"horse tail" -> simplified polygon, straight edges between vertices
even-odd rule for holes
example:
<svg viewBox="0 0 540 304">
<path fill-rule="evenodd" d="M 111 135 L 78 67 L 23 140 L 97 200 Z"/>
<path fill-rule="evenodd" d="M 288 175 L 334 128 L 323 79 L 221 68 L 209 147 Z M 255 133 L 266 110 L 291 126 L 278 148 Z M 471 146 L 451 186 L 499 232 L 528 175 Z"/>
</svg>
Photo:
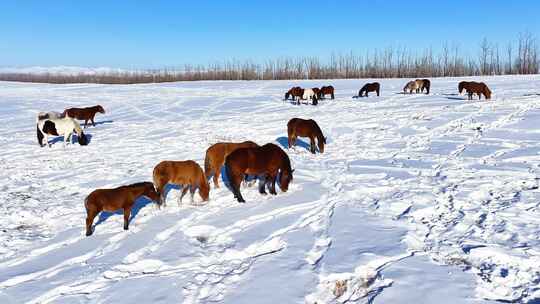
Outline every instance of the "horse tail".
<svg viewBox="0 0 540 304">
<path fill-rule="evenodd" d="M 43 146 L 43 141 L 44 137 L 42 132 L 41 131 L 39 127 L 39 125 L 40 124 L 36 123 L 37 134 L 38 144 L 39 142 L 40 146 Z"/>
<path fill-rule="evenodd" d="M 207 151 L 205 156 L 204 165 L 204 174 L 207 180 L 209 178 L 212 172 L 212 168 L 210 162 L 210 157 L 208 151 Z"/>
</svg>

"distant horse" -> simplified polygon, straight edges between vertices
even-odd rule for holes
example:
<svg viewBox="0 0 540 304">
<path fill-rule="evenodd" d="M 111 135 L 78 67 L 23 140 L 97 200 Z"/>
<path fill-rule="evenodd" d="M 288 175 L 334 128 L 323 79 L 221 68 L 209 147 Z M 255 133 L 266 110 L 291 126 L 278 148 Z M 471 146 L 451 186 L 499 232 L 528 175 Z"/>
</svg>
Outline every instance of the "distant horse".
<svg viewBox="0 0 540 304">
<path fill-rule="evenodd" d="M 430 84 L 431 84 L 429 79 L 417 79 L 415 80 L 419 86 L 418 90 L 417 88 L 417 93 L 421 93 L 425 90 L 424 89 L 426 90 L 426 94 L 429 94 L 430 92 Z"/>
<path fill-rule="evenodd" d="M 149 198 L 153 201 L 157 201 L 159 196 L 151 182 L 142 182 L 111 189 L 98 189 L 91 192 L 85 199 L 85 206 L 87 214 L 86 223 L 86 236 L 92 235 L 92 225 L 95 217 L 102 211 L 113 212 L 120 209 L 123 209 L 124 217 L 124 230 L 128 230 L 130 216 L 132 208 L 137 198 L 141 196 L 145 196 Z"/>
<path fill-rule="evenodd" d="M 312 105 L 317 105 L 318 103 L 317 95 L 316 94 L 313 89 L 304 89 L 303 92 L 302 99 L 308 100 L 311 99 L 312 101 Z M 298 105 L 300 105 L 300 99 L 298 99 L 297 104 Z"/>
<path fill-rule="evenodd" d="M 258 187 L 261 194 L 266 194 L 265 188 L 267 184 L 271 194 L 276 195 L 275 184 L 279 175 L 279 185 L 282 191 L 286 192 L 290 183 L 293 178 L 293 172 L 289 158 L 285 152 L 275 144 L 269 143 L 260 147 L 248 148 L 240 148 L 228 155 L 225 161 L 225 166 L 232 191 L 238 202 L 245 202 L 240 192 L 240 185 L 245 175 L 255 175 L 259 176 L 263 179 Z"/>
<path fill-rule="evenodd" d="M 37 126 L 37 136 L 38 142 L 41 147 L 47 145 L 51 146 L 48 141 L 48 135 L 59 136 L 64 136 L 64 148 L 67 143 L 71 143 L 71 139 L 73 132 L 77 133 L 78 139 L 78 143 L 81 145 L 88 145 L 88 140 L 86 136 L 83 132 L 78 122 L 71 118 L 67 117 L 63 118 L 59 118 L 39 119 L 38 115 Z"/>
<path fill-rule="evenodd" d="M 368 83 L 363 86 L 359 91 L 358 95 L 359 97 L 363 97 L 364 92 L 365 93 L 365 97 L 368 97 L 368 93 L 371 92 L 376 92 L 378 97 L 379 95 L 380 97 L 380 84 L 377 82 L 373 82 L 375 83 Z"/>
<path fill-rule="evenodd" d="M 165 185 L 169 183 L 179 185 L 182 190 L 182 193 L 178 200 L 179 205 L 182 200 L 189 188 L 192 202 L 195 191 L 198 187 L 199 194 L 203 201 L 208 201 L 209 197 L 209 185 L 202 169 L 195 161 L 188 160 L 186 161 L 162 161 L 153 169 L 153 180 L 160 198 L 161 204 L 165 206 L 165 197 L 163 192 Z"/>
<path fill-rule="evenodd" d="M 458 84 L 458 90 L 461 95 L 463 90 L 467 90 L 466 91 L 468 95 L 468 99 L 471 100 L 473 99 L 473 94 L 477 94 L 479 98 L 480 101 L 482 93 L 487 101 L 488 100 L 491 99 L 491 92 L 487 85 L 485 83 L 481 82 L 469 82 L 463 81 Z"/>
<path fill-rule="evenodd" d="M 79 120 L 83 120 L 85 121 L 84 128 L 88 127 L 87 126 L 88 121 L 90 120 L 93 126 L 95 126 L 94 119 L 95 116 L 97 112 L 104 114 L 105 112 L 104 108 L 100 105 L 95 106 L 83 108 L 72 108 L 66 109 L 63 113 L 64 116 L 71 117 Z"/>
<path fill-rule="evenodd" d="M 319 99 L 321 99 L 325 98 L 326 95 L 331 95 L 331 99 L 334 99 L 334 87 L 330 85 L 331 86 L 325 86 L 321 87 L 320 91 L 318 95 Z"/>
<path fill-rule="evenodd" d="M 317 123 L 313 119 L 306 120 L 298 118 L 294 118 L 289 121 L 287 125 L 288 137 L 288 147 L 291 148 L 296 142 L 297 137 L 310 137 L 310 149 L 311 153 L 316 153 L 315 138 L 317 138 L 317 143 L 320 153 L 324 153 L 324 146 L 326 143 L 326 139 Z"/>
<path fill-rule="evenodd" d="M 303 97 L 304 91 L 301 87 L 296 86 L 296 87 L 291 88 L 290 90 L 285 93 L 285 100 L 288 100 L 291 95 L 293 102 L 295 99 L 296 96 L 299 99 Z"/>
<path fill-rule="evenodd" d="M 206 152 L 205 159 L 205 175 L 207 180 L 213 173 L 213 181 L 216 188 L 219 188 L 219 184 L 218 182 L 221 172 L 221 168 L 224 164 L 226 157 L 235 150 L 239 148 L 254 147 L 258 147 L 258 145 L 251 141 L 246 141 L 239 143 L 225 142 L 217 143 L 209 147 Z"/>
<path fill-rule="evenodd" d="M 410 95 L 411 94 L 416 91 L 418 90 L 420 86 L 419 82 L 415 81 L 411 81 L 407 83 L 403 89 L 403 92 L 406 93 L 407 93 L 408 90 Z"/>
</svg>

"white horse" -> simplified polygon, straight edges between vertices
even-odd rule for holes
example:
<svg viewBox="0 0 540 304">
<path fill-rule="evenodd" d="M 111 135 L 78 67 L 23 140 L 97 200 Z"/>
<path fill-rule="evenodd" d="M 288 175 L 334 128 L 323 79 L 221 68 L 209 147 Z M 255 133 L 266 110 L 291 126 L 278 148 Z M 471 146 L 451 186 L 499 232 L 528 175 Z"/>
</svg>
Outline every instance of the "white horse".
<svg viewBox="0 0 540 304">
<path fill-rule="evenodd" d="M 317 94 L 312 90 L 314 89 L 304 89 L 304 92 L 302 98 L 303 99 L 307 100 L 312 99 L 312 103 L 313 105 L 317 105 L 318 103 L 317 98 Z M 300 105 L 300 97 L 297 104 Z"/>
<path fill-rule="evenodd" d="M 73 132 L 77 133 L 78 137 L 78 143 L 81 145 L 88 145 L 88 140 L 86 136 L 83 132 L 78 122 L 72 118 L 68 117 L 60 118 L 50 118 L 40 119 L 38 115 L 37 126 L 37 136 L 38 142 L 42 148 L 44 146 L 48 144 L 50 148 L 51 146 L 48 142 L 48 135 L 60 136 L 64 136 L 64 148 L 67 143 L 71 143 L 71 140 Z"/>
<path fill-rule="evenodd" d="M 59 119 L 64 117 L 66 116 L 62 113 L 54 111 L 49 111 L 51 112 L 39 112 L 37 118 L 37 120 L 50 119 Z"/>
</svg>

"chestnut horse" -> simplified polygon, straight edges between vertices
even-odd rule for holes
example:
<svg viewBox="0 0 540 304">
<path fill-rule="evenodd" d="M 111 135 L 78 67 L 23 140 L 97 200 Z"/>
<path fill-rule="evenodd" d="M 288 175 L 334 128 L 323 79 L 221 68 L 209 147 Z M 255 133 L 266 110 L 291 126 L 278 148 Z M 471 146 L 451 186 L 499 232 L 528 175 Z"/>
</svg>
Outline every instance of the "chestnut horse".
<svg viewBox="0 0 540 304">
<path fill-rule="evenodd" d="M 491 99 L 491 92 L 487 85 L 485 83 L 481 82 L 469 82 L 463 81 L 458 84 L 458 90 L 461 95 L 463 90 L 467 90 L 466 91 L 468 95 L 468 99 L 471 100 L 473 99 L 473 94 L 477 94 L 479 97 L 479 101 L 481 98 L 482 93 L 487 101 L 488 100 Z"/>
<path fill-rule="evenodd" d="M 295 99 L 295 97 L 299 98 L 299 99 L 303 97 L 304 91 L 302 88 L 297 86 L 292 88 L 288 91 L 285 94 L 285 100 L 287 100 L 291 95 L 293 102 Z"/>
<path fill-rule="evenodd" d="M 317 143 L 320 153 L 324 153 L 324 146 L 326 143 L 326 139 L 317 123 L 313 119 L 306 120 L 298 118 L 294 118 L 289 121 L 287 125 L 288 137 L 288 147 L 291 148 L 296 142 L 297 136 L 304 137 L 310 137 L 310 149 L 311 153 L 316 154 L 315 139 L 317 137 Z"/>
<path fill-rule="evenodd" d="M 259 147 L 247 148 L 239 148 L 228 155 L 225 161 L 225 167 L 230 182 L 231 190 L 238 202 L 245 202 L 240 192 L 240 185 L 245 175 L 255 175 L 259 176 L 263 179 L 258 187 L 261 194 L 266 194 L 265 188 L 267 184 L 271 194 L 276 195 L 275 184 L 279 174 L 279 186 L 283 192 L 287 192 L 289 184 L 292 180 L 294 170 L 292 170 L 290 160 L 288 156 L 281 148 L 274 144 L 269 143 Z"/>
<path fill-rule="evenodd" d="M 318 95 L 319 99 L 325 98 L 325 95 L 331 95 L 331 99 L 334 99 L 334 87 L 330 85 L 331 86 L 325 86 L 321 87 L 320 91 Z"/>
<path fill-rule="evenodd" d="M 85 207 L 87 212 L 86 225 L 86 236 L 89 236 L 93 234 L 92 226 L 94 219 L 101 211 L 113 212 L 123 208 L 124 216 L 124 230 L 128 230 L 129 220 L 134 203 L 138 197 L 145 196 L 149 198 L 153 201 L 157 201 L 159 196 L 151 182 L 142 182 L 111 189 L 97 189 L 91 192 L 85 199 Z"/>
<path fill-rule="evenodd" d="M 202 169 L 195 161 L 188 160 L 186 161 L 162 161 L 153 169 L 153 180 L 157 191 L 160 196 L 160 201 L 163 206 L 165 206 L 165 197 L 163 192 L 165 185 L 169 183 L 181 186 L 182 193 L 178 200 L 178 204 L 180 205 L 182 199 L 189 189 L 190 191 L 192 201 L 196 189 L 199 188 L 199 194 L 203 201 L 208 201 L 209 197 L 209 185 Z"/>
<path fill-rule="evenodd" d="M 206 152 L 205 159 L 205 175 L 207 180 L 213 173 L 213 181 L 216 188 L 219 188 L 219 184 L 218 182 L 221 172 L 221 167 L 224 165 L 225 159 L 230 153 L 239 148 L 252 147 L 258 147 L 258 145 L 251 141 L 245 141 L 240 143 L 224 142 L 217 143 L 209 147 Z"/>
<path fill-rule="evenodd" d="M 380 84 L 377 82 L 373 82 L 375 83 L 368 83 L 363 86 L 360 90 L 358 94 L 359 97 L 363 97 L 364 92 L 365 93 L 365 97 L 368 97 L 368 93 L 371 92 L 376 92 L 377 96 L 380 96 Z"/>
<path fill-rule="evenodd" d="M 66 109 L 63 113 L 64 116 L 71 117 L 79 120 L 83 120 L 85 121 L 84 128 L 88 127 L 87 126 L 88 121 L 90 120 L 93 126 L 95 126 L 94 119 L 95 116 L 97 112 L 104 114 L 105 112 L 104 108 L 100 105 L 95 106 L 83 108 L 70 108 Z"/>
<path fill-rule="evenodd" d="M 430 80 L 428 79 L 417 79 L 415 80 L 419 86 L 418 90 L 417 88 L 417 93 L 421 93 L 425 90 L 424 89 L 426 90 L 426 94 L 429 94 L 430 92 Z"/>
</svg>

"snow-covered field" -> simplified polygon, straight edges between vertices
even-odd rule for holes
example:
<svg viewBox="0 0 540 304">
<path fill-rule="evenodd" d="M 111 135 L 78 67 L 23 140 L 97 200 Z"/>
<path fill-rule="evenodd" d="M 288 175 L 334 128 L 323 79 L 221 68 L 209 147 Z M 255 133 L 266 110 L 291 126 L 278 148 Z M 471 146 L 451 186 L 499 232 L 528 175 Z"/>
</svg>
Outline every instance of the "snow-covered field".
<svg viewBox="0 0 540 304">
<path fill-rule="evenodd" d="M 540 171 L 540 76 L 480 77 L 493 89 L 493 101 L 470 102 L 457 95 L 457 79 L 432 79 L 432 95 L 398 95 L 406 80 L 382 80 L 382 97 L 352 99 L 365 80 L 237 82 L 196 82 L 121 86 L 0 83 L 0 303 L 381 303 L 491 303 L 497 300 L 536 303 L 540 297 L 540 191 L 537 184 Z M 308 153 L 306 139 L 288 152 L 296 172 L 288 192 L 272 196 L 259 196 L 256 187 L 242 189 L 247 204 L 238 204 L 226 187 L 211 190 L 209 204 L 201 206 L 186 199 L 180 207 L 176 204 L 178 189 L 170 190 L 167 208 L 159 210 L 145 199 L 139 199 L 129 231 L 123 231 L 121 214 L 102 214 L 92 237 L 84 237 L 84 199 L 91 190 L 150 180 L 153 167 L 160 161 L 194 159 L 202 166 L 206 148 L 215 142 L 253 140 L 260 144 L 271 142 L 286 145 L 286 123 L 291 117 L 314 118 L 328 138 L 324 155 Z M 59 141 L 50 148 L 40 148 L 35 137 L 35 116 L 38 111 L 102 104 L 108 112 L 97 116 L 98 125 L 86 129 L 91 138 L 89 146 L 72 145 L 64 149 Z M 294 85 L 310 87 L 328 84 L 336 86 L 336 100 L 322 100 L 318 106 L 296 106 L 282 100 L 284 91 Z"/>
</svg>

